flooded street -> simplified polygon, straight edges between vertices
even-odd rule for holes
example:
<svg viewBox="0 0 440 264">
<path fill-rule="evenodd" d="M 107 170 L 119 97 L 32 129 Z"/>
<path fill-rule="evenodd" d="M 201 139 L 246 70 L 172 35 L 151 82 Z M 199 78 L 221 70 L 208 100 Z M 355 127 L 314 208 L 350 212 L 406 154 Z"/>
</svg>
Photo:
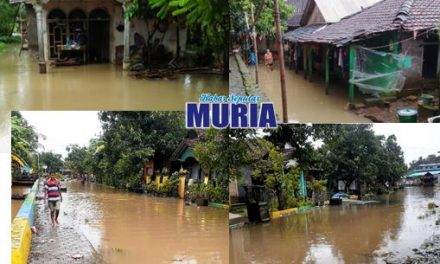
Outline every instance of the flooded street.
<svg viewBox="0 0 440 264">
<path fill-rule="evenodd" d="M 434 201 L 438 203 L 440 199 L 440 186 L 434 187 L 409 187 L 396 193 L 382 197 L 380 204 L 325 207 L 326 208 L 316 208 L 308 212 L 273 220 L 266 224 L 252 225 L 230 231 L 230 248 L 231 264 L 248 263 L 316 263 L 320 260 L 326 260 L 326 263 L 384 263 L 380 261 L 390 252 L 395 252 L 397 257 L 410 255 L 413 248 L 418 248 L 424 240 L 435 234 L 440 234 L 440 226 L 436 226 L 435 221 L 439 218 L 440 212 L 432 214 L 428 211 L 427 204 Z"/>
<path fill-rule="evenodd" d="M 169 198 L 156 198 L 143 195 L 125 192 L 98 185 L 88 184 L 84 186 L 76 182 L 69 182 L 67 193 L 63 193 L 64 200 L 61 206 L 60 222 L 62 228 L 68 226 L 80 229 L 103 259 L 105 263 L 228 263 L 229 256 L 228 252 L 229 246 L 228 235 L 227 210 L 208 207 L 199 208 L 192 206 L 186 206 L 182 200 Z"/>
<path fill-rule="evenodd" d="M 14 219 L 24 201 L 24 199 L 20 200 L 12 199 L 11 202 L 11 221 Z M 27 194 L 30 192 L 31 188 L 32 187 L 26 186 L 12 186 L 11 189 L 11 195 L 17 194 L 19 195 L 23 194 Z"/>
<path fill-rule="evenodd" d="M 39 74 L 35 55 L 29 51 L 23 51 L 20 57 L 18 57 L 18 46 L 13 46 L 0 54 L 0 104 L 2 109 L 39 110 L 135 110 L 184 110 L 185 102 L 190 101 L 197 101 L 200 94 L 204 92 L 223 94 L 228 94 L 228 80 L 219 75 L 189 74 L 176 75 L 177 79 L 163 80 L 139 80 L 129 76 L 125 76 L 120 66 L 109 64 L 99 64 L 69 67 L 51 67 L 49 74 Z"/>
<path fill-rule="evenodd" d="M 348 100 L 348 85 L 341 85 L 330 83 L 329 95 L 325 95 L 325 87 L 324 80 L 317 75 L 312 78 L 313 82 L 309 82 L 308 80 L 304 80 L 302 71 L 297 74 L 292 70 L 286 67 L 286 84 L 289 122 L 314 123 L 361 123 L 372 122 L 369 120 L 349 112 L 344 109 Z M 269 98 L 275 105 L 278 116 L 281 120 L 282 111 L 281 98 L 280 73 L 277 67 L 272 71 L 269 71 L 262 65 L 259 66 L 259 74 L 260 86 Z M 256 73 L 252 67 L 251 72 Z"/>
</svg>

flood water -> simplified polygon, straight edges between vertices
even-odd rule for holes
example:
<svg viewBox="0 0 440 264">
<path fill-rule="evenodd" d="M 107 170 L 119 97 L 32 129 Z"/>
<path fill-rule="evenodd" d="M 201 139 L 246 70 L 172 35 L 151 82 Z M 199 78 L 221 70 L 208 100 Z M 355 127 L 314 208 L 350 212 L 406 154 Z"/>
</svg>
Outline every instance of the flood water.
<svg viewBox="0 0 440 264">
<path fill-rule="evenodd" d="M 24 201 L 25 200 L 21 200 L 11 199 L 11 221 L 14 219 Z M 27 194 L 30 192 L 31 188 L 30 186 L 12 186 L 11 190 L 11 194 Z"/>
<path fill-rule="evenodd" d="M 157 198 L 117 190 L 99 185 L 88 184 L 84 186 L 76 182 L 69 182 L 68 191 L 62 194 L 64 201 L 61 205 L 60 226 L 72 225 L 80 229 L 98 252 L 103 256 L 105 263 L 229 263 L 229 247 L 227 210 L 208 207 L 199 208 L 185 205 L 183 200 L 171 198 Z"/>
<path fill-rule="evenodd" d="M 384 256 L 390 252 L 395 252 L 397 256 L 406 256 L 410 254 L 413 248 L 418 248 L 424 240 L 435 234 L 440 234 L 440 226 L 436 226 L 435 222 L 440 216 L 439 212 L 432 214 L 428 212 L 427 204 L 434 201 L 438 204 L 440 200 L 440 186 L 434 187 L 409 187 L 396 193 L 382 197 L 381 204 L 341 206 L 336 206 L 313 209 L 309 212 L 272 220 L 268 223 L 248 226 L 243 228 L 231 230 L 230 235 L 231 246 L 230 248 L 231 264 L 248 263 L 380 263 Z"/>
<path fill-rule="evenodd" d="M 288 116 L 289 122 L 314 123 L 366 123 L 372 122 L 365 118 L 361 117 L 349 112 L 344 109 L 348 101 L 348 85 L 340 85 L 330 83 L 329 95 L 325 95 L 325 89 L 324 78 L 314 74 L 311 82 L 304 80 L 302 71 L 297 74 L 292 70 L 286 67 L 286 84 L 288 108 Z M 261 88 L 269 98 L 275 105 L 279 119 L 282 119 L 281 89 L 280 82 L 280 74 L 277 67 L 272 71 L 267 70 L 264 65 L 260 65 L 259 70 L 259 83 Z M 251 72 L 255 72 L 252 67 Z"/>
<path fill-rule="evenodd" d="M 51 72 L 46 74 L 40 74 L 35 56 L 31 51 L 23 51 L 20 57 L 18 56 L 19 46 L 12 46 L 0 54 L 0 108 L 20 110 L 143 110 L 178 110 L 183 111 L 187 101 L 197 101 L 200 94 L 205 92 L 223 94 L 228 94 L 228 79 L 218 75 L 191 74 L 176 75 L 177 79 L 163 80 L 142 80 L 127 76 L 123 72 L 121 66 L 115 66 L 111 64 L 94 64 L 82 66 L 64 67 L 51 67 Z"/>
</svg>

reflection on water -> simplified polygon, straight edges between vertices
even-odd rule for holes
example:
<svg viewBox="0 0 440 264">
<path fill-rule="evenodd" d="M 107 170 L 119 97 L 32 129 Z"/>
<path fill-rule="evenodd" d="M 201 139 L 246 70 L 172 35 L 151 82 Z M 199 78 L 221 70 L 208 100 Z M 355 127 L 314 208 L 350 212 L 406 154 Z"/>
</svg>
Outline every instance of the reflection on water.
<svg viewBox="0 0 440 264">
<path fill-rule="evenodd" d="M 439 217 L 439 213 L 420 218 L 427 213 L 427 203 L 440 200 L 440 187 L 433 188 L 425 187 L 410 187 L 396 193 L 383 197 L 380 204 L 357 206 L 328 207 L 315 209 L 310 212 L 274 220 L 269 223 L 231 230 L 230 234 L 231 248 L 230 254 L 232 263 L 312 263 L 325 261 L 325 263 L 384 263 L 380 261 L 388 252 L 397 252 L 397 256 L 405 256 L 411 253 L 412 249 L 420 246 L 423 241 L 432 235 L 440 233 L 440 227 L 435 225 L 435 220 Z"/>
<path fill-rule="evenodd" d="M 360 123 L 372 122 L 369 120 L 358 116 L 343 109 L 348 101 L 348 85 L 336 85 L 331 83 L 329 96 L 325 94 L 325 86 L 323 81 L 323 77 L 315 76 L 312 83 L 304 79 L 302 73 L 297 74 L 292 70 L 286 68 L 286 84 L 289 122 L 316 123 Z M 268 71 L 264 66 L 260 67 L 259 76 L 260 86 L 269 98 L 275 105 L 278 116 L 281 120 L 282 115 L 280 76 L 279 70 Z M 251 71 L 254 72 L 253 68 Z"/>
<path fill-rule="evenodd" d="M 18 58 L 18 45 L 0 54 L 0 108 L 27 110 L 97 110 L 184 110 L 185 102 L 190 101 L 197 101 L 200 94 L 204 92 L 223 94 L 228 94 L 228 80 L 218 75 L 212 75 L 196 74 L 176 75 L 177 79 L 161 80 L 141 80 L 125 76 L 120 67 L 109 64 L 105 64 L 54 68 L 49 74 L 39 74 L 36 60 L 30 51 L 25 51 Z"/>
<path fill-rule="evenodd" d="M 18 200 L 12 199 L 11 202 L 11 221 L 14 219 L 24 201 L 25 200 Z M 11 191 L 11 195 L 17 194 L 21 195 L 22 194 L 27 194 L 30 192 L 31 188 L 32 187 L 26 186 L 12 186 Z"/>
<path fill-rule="evenodd" d="M 71 182 L 68 187 L 68 191 L 64 196 L 60 218 L 61 225 L 72 224 L 80 228 L 98 252 L 102 254 L 108 263 L 145 263 L 228 263 L 229 256 L 227 251 L 229 246 L 227 220 L 227 210 L 215 208 L 199 208 L 185 205 L 181 199 L 155 198 L 116 190 L 98 185 L 88 184 L 82 186 L 75 182 Z"/>
</svg>

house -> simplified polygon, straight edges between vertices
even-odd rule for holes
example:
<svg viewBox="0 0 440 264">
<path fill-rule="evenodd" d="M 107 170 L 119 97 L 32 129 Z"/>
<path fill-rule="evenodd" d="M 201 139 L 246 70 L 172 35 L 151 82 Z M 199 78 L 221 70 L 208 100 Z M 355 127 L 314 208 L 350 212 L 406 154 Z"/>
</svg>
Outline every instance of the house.
<svg viewBox="0 0 440 264">
<path fill-rule="evenodd" d="M 202 169 L 198 161 L 193 152 L 195 145 L 203 139 L 204 135 L 204 130 L 189 130 L 187 135 L 180 143 L 174 152 L 171 157 L 171 171 L 177 171 L 181 169 L 187 170 L 188 172 L 186 180 L 187 182 L 190 180 L 197 182 L 204 182 L 208 180 L 207 176 Z"/>
<path fill-rule="evenodd" d="M 311 80 L 313 70 L 324 74 L 327 93 L 330 80 L 330 76 L 344 80 L 349 82 L 349 100 L 354 101 L 354 87 L 365 93 L 384 93 L 398 89 L 409 88 L 430 88 L 430 84 L 435 85 L 433 81 L 437 75 L 439 68 L 439 43 L 437 33 L 437 29 L 440 22 L 440 1 L 422 0 L 383 0 L 341 19 L 335 23 L 329 25 L 327 19 L 334 20 L 337 16 L 323 14 L 313 11 L 309 11 L 308 25 L 289 32 L 284 35 L 284 39 L 294 49 L 292 53 L 297 57 L 302 50 L 303 58 L 302 62 L 307 78 Z M 320 1 L 315 0 L 316 7 L 319 11 L 326 10 L 319 6 Z M 348 1 L 341 1 L 348 5 Z M 325 23 L 321 24 L 324 17 Z M 329 1 L 322 1 L 328 4 Z M 335 3 L 340 1 L 330 1 Z"/>
<path fill-rule="evenodd" d="M 181 20 L 167 19 L 160 21 L 153 17 L 146 22 L 138 19 L 131 20 L 123 15 L 126 7 L 124 0 L 87 0 L 83 1 L 65 0 L 45 0 L 41 1 L 21 0 L 10 0 L 15 3 L 24 2 L 26 7 L 27 17 L 27 36 L 30 48 L 38 49 L 38 61 L 41 73 L 46 73 L 49 64 L 59 62 L 62 54 L 71 53 L 80 53 L 80 63 L 91 63 L 110 62 L 123 64 L 123 68 L 127 69 L 130 63 L 130 46 L 139 45 L 147 38 L 148 27 L 155 27 L 155 32 L 151 39 L 155 44 L 154 48 L 161 49 L 175 54 L 179 50 L 184 50 L 187 34 L 187 28 L 180 26 L 185 23 Z M 74 39 L 79 45 L 72 48 L 67 45 Z M 181 49 L 175 48 L 178 40 Z"/>
<path fill-rule="evenodd" d="M 427 164 L 422 164 L 418 165 L 414 170 L 409 171 L 405 177 L 404 182 L 405 185 L 433 185 L 436 181 L 437 183 L 439 176 L 440 178 L 440 163 L 431 163 Z"/>
</svg>

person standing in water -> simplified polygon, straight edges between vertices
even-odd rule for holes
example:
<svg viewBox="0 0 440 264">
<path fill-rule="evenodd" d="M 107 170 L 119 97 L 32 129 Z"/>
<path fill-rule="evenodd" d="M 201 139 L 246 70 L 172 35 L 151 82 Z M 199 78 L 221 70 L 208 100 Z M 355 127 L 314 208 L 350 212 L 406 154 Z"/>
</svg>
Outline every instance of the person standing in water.
<svg viewBox="0 0 440 264">
<path fill-rule="evenodd" d="M 62 196 L 60 188 L 60 182 L 55 178 L 55 174 L 52 172 L 49 173 L 49 178 L 46 180 L 45 185 L 45 200 L 49 208 L 52 225 L 53 226 L 59 225 L 58 218 L 60 210 L 60 205 L 62 201 Z"/>
<path fill-rule="evenodd" d="M 272 71 L 273 63 L 274 61 L 273 56 L 270 50 L 268 48 L 264 56 L 264 61 L 267 68 L 271 71 Z"/>
</svg>

